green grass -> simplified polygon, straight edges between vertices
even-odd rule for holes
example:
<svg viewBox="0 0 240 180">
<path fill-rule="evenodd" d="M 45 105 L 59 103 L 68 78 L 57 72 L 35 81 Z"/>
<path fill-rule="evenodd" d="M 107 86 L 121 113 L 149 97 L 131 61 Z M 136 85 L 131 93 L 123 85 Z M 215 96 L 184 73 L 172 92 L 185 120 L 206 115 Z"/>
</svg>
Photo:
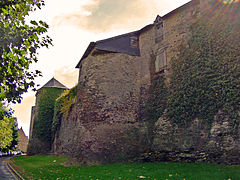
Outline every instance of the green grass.
<svg viewBox="0 0 240 180">
<path fill-rule="evenodd" d="M 82 166 L 84 167 L 79 166 L 65 167 L 60 164 L 68 159 L 63 157 L 45 156 L 39 156 L 25 157 L 15 157 L 13 160 L 14 164 L 16 165 L 24 171 L 24 177 L 30 179 L 34 179 L 61 180 L 65 179 L 82 180 L 120 180 L 135 180 L 139 179 L 164 180 L 209 180 L 240 180 L 240 166 L 228 166 L 211 164 L 193 163 L 179 163 L 171 162 L 149 163 L 140 163 L 118 164 L 111 165 L 93 166 Z"/>
</svg>

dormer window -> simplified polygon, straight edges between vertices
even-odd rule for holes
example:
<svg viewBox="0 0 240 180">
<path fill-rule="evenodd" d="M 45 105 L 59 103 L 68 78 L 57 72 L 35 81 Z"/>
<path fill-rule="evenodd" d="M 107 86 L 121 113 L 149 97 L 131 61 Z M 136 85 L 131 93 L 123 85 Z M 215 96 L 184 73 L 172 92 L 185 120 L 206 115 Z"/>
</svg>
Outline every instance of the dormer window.
<svg viewBox="0 0 240 180">
<path fill-rule="evenodd" d="M 165 50 L 163 51 L 156 56 L 155 65 L 155 72 L 158 73 L 164 71 L 164 67 L 165 68 L 167 64 L 166 61 L 166 57 Z"/>
<path fill-rule="evenodd" d="M 163 23 L 161 21 L 161 23 L 156 25 L 156 29 L 161 31 L 163 27 Z"/>
<path fill-rule="evenodd" d="M 130 46 L 134 48 L 137 48 L 138 46 L 138 38 L 135 36 L 131 37 L 130 38 Z"/>
</svg>

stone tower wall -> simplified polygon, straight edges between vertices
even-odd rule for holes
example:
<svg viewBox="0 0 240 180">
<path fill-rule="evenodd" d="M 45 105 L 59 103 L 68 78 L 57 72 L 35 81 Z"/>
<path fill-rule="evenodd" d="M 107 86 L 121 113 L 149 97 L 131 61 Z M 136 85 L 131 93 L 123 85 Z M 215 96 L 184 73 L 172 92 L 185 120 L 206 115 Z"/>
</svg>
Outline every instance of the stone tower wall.
<svg viewBox="0 0 240 180">
<path fill-rule="evenodd" d="M 117 53 L 104 52 L 95 49 L 81 62 L 77 97 L 77 101 L 70 112 L 68 117 L 63 117 L 60 128 L 56 134 L 54 144 L 54 153 L 63 154 L 78 157 L 81 162 L 90 164 L 115 162 L 120 159 L 135 157 L 144 152 L 150 149 L 160 154 L 159 160 L 174 160 L 191 159 L 194 157 L 204 160 L 206 154 L 201 154 L 201 151 L 207 151 L 212 148 L 219 148 L 217 141 L 219 131 L 226 132 L 226 136 L 223 136 L 223 140 L 219 141 L 224 146 L 235 152 L 239 143 L 231 138 L 227 121 L 220 112 L 215 116 L 213 127 L 211 127 L 211 136 L 207 136 L 208 131 L 197 118 L 190 126 L 187 130 L 179 128 L 171 123 L 169 119 L 164 115 L 154 124 L 154 128 L 150 130 L 144 118 L 144 105 L 148 96 L 148 90 L 151 84 L 151 80 L 157 76 L 165 75 L 168 85 L 171 74 L 171 68 L 170 64 L 171 58 L 178 55 L 178 47 L 182 42 L 188 38 L 191 25 L 201 13 L 206 12 L 210 1 L 205 1 L 193 0 L 193 1 L 167 14 L 141 33 L 139 37 L 140 57 Z M 164 52 L 166 59 L 166 66 L 159 72 L 155 72 L 154 63 L 156 57 Z M 152 144 L 149 146 L 148 138 L 149 131 L 153 131 Z M 159 34 L 158 29 L 162 25 L 163 37 L 158 37 Z M 166 151 L 171 155 L 161 158 Z M 215 154 L 214 150 L 209 153 Z M 222 117 L 223 121 L 218 119 Z"/>
<path fill-rule="evenodd" d="M 70 155 L 80 157 L 89 162 L 112 162 L 121 157 L 130 156 L 141 151 L 139 139 L 131 139 L 126 132 L 130 133 L 140 126 L 141 117 L 139 116 L 142 106 L 141 101 L 141 97 L 144 87 L 141 79 L 147 79 L 148 68 L 142 65 L 146 59 L 119 53 L 107 53 L 96 51 L 83 60 L 77 95 L 78 99 L 69 116 L 62 119 L 60 130 L 56 134 L 54 145 L 54 152 L 61 153 Z M 111 155 L 110 152 L 117 152 Z"/>
<path fill-rule="evenodd" d="M 31 117 L 30 130 L 29 137 L 29 141 L 27 149 L 27 154 L 31 155 L 35 154 L 44 153 L 48 153 L 52 147 L 48 145 L 49 144 L 42 141 L 38 138 L 38 136 L 36 130 L 36 126 L 37 118 L 39 103 L 39 98 L 41 94 L 43 89 L 41 89 L 37 91 L 36 96 L 36 100 L 35 105 L 36 106 L 32 107 Z"/>
</svg>

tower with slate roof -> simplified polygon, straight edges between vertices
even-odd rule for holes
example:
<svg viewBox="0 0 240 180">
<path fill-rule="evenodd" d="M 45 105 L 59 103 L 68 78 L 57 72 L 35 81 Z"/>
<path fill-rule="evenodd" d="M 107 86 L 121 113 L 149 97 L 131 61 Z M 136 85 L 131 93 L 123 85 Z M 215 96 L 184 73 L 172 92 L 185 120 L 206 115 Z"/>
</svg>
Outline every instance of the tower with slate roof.
<svg viewBox="0 0 240 180">
<path fill-rule="evenodd" d="M 45 142 L 39 138 L 39 136 L 38 132 L 36 128 L 37 124 L 39 124 L 38 116 L 39 114 L 39 104 L 40 98 L 43 98 L 47 96 L 50 89 L 54 95 L 55 94 L 56 94 L 55 98 L 51 100 L 54 101 L 64 90 L 69 89 L 53 77 L 52 79 L 47 82 L 47 83 L 37 90 L 36 97 L 35 106 L 32 106 L 31 117 L 30 127 L 29 138 L 29 142 L 27 152 L 29 154 L 48 153 L 51 149 L 51 145 L 49 142 Z M 52 109 L 55 107 L 52 105 L 52 107 L 48 107 L 48 109 Z M 50 104 L 54 104 L 55 103 L 50 103 Z"/>
</svg>

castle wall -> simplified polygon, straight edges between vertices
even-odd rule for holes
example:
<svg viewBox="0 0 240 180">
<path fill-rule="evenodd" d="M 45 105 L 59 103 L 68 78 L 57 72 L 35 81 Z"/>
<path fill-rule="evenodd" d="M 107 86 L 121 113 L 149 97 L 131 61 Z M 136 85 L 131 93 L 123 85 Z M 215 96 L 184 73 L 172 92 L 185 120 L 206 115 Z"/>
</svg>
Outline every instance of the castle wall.
<svg viewBox="0 0 240 180">
<path fill-rule="evenodd" d="M 173 160 L 176 161 L 197 161 L 217 163 L 235 164 L 239 164 L 239 154 L 240 150 L 239 143 L 239 138 L 234 137 L 232 128 L 229 122 L 231 121 L 228 115 L 224 114 L 220 109 L 214 118 L 210 128 L 207 124 L 203 124 L 200 119 L 194 119 L 190 124 L 188 128 L 184 127 L 184 128 L 172 123 L 170 119 L 165 114 L 157 120 L 154 126 L 154 135 L 153 139 L 152 150 L 157 153 L 154 160 L 165 161 Z M 171 58 L 177 55 L 178 51 L 177 47 L 188 37 L 190 24 L 201 14 L 208 12 L 208 15 L 211 11 L 209 1 L 195 1 L 193 5 L 188 8 L 174 13 L 170 16 L 163 17 L 164 33 L 164 38 L 166 42 L 163 41 L 160 45 L 160 49 L 165 42 L 166 46 L 167 60 L 168 64 Z M 168 73 L 165 72 L 166 77 L 171 76 L 171 68 L 169 63 L 168 66 Z"/>
<path fill-rule="evenodd" d="M 35 118 L 36 114 L 36 108 L 35 110 L 36 106 L 32 106 L 31 113 L 30 126 L 29 134 L 29 138 L 31 138 L 33 133 L 33 127 L 34 121 L 36 117 Z"/>
<path fill-rule="evenodd" d="M 194 0 L 161 18 L 154 24 L 140 34 L 139 39 L 140 57 L 127 55 L 120 53 L 113 53 L 101 51 L 94 49 L 88 57 L 82 60 L 80 68 L 77 101 L 70 112 L 68 117 L 63 117 L 60 128 L 56 134 L 53 147 L 55 153 L 78 157 L 81 162 L 94 163 L 115 162 L 121 159 L 138 156 L 140 153 L 145 152 L 150 149 L 160 154 L 159 160 L 195 160 L 199 159 L 203 162 L 206 157 L 202 151 L 209 153 L 209 156 L 220 153 L 224 154 L 226 150 L 234 153 L 238 151 L 239 141 L 233 139 L 227 118 L 221 121 L 222 113 L 218 113 L 215 118 L 209 134 L 208 127 L 201 124 L 201 120 L 195 119 L 188 129 L 180 128 L 174 124 L 163 114 L 153 126 L 150 130 L 144 118 L 144 106 L 148 96 L 148 91 L 152 80 L 157 76 L 165 76 L 168 86 L 171 74 L 171 58 L 178 55 L 178 47 L 189 35 L 190 26 L 200 14 L 204 12 L 209 5 L 207 1 L 202 1 Z M 163 53 L 167 64 L 157 73 L 155 59 Z M 147 137 L 150 133 L 147 131 L 153 131 L 153 137 Z M 220 132 L 225 132 L 224 136 L 219 137 Z M 148 140 L 152 138 L 152 143 L 150 146 Z M 215 151 L 221 147 L 223 151 Z M 215 157 L 208 157 L 213 160 Z M 165 156 L 166 152 L 170 154 Z"/>
<path fill-rule="evenodd" d="M 39 89 L 36 94 L 36 98 L 35 107 L 32 108 L 31 120 L 30 127 L 30 133 L 28 146 L 27 150 L 27 154 L 31 155 L 38 154 L 43 154 L 48 153 L 51 151 L 52 145 L 51 133 L 52 125 L 52 118 L 53 116 L 55 99 L 63 92 L 64 88 L 60 87 L 61 88 L 55 87 L 46 87 Z M 40 110 L 40 108 L 42 108 L 41 111 L 43 115 L 44 113 L 45 119 L 40 120 L 39 121 L 38 117 Z M 42 107 L 39 106 L 41 100 L 45 100 L 42 103 Z M 50 91 L 48 90 L 54 91 L 49 95 Z M 40 122 L 43 121 L 44 120 L 44 122 Z"/>
<path fill-rule="evenodd" d="M 29 139 L 27 150 L 27 154 L 30 155 L 42 153 L 48 153 L 50 151 L 51 147 L 49 144 L 39 139 L 36 130 L 37 116 L 38 112 L 39 102 L 39 98 L 43 89 L 41 89 L 37 91 L 36 95 L 36 99 L 35 106 L 32 107 L 31 118 L 30 126 Z"/>
<path fill-rule="evenodd" d="M 110 53 L 95 51 L 89 56 L 83 60 L 82 65 L 77 97 L 79 97 L 68 118 L 63 118 L 61 124 L 60 130 L 57 132 L 54 144 L 54 152 L 67 154 L 80 157 L 97 162 L 107 162 L 114 161 L 122 156 L 126 156 L 127 152 L 137 153 L 136 147 L 130 146 L 130 143 L 140 143 L 139 139 L 129 141 L 129 137 L 127 132 L 131 133 L 134 129 L 140 126 L 141 117 L 139 115 L 142 108 L 141 98 L 144 88 L 141 79 L 145 79 L 145 84 L 149 84 L 148 75 L 149 74 L 147 66 L 143 66 L 145 59 L 120 53 Z M 112 151 L 117 153 L 113 154 L 108 153 Z"/>
<path fill-rule="evenodd" d="M 240 149 L 239 145 L 240 143 L 239 138 L 236 138 L 233 134 L 233 130 L 231 125 L 229 116 L 225 114 L 219 110 L 214 119 L 212 124 L 210 128 L 207 124 L 203 124 L 200 119 L 194 119 L 188 127 L 188 128 L 183 127 L 179 127 L 178 125 L 171 123 L 171 121 L 165 114 L 161 117 L 158 120 L 155 124 L 154 138 L 153 139 L 152 150 L 158 154 L 154 158 L 154 160 L 165 161 L 182 161 L 191 162 L 195 161 L 204 162 L 218 163 L 231 164 L 239 164 L 239 155 Z"/>
<path fill-rule="evenodd" d="M 22 128 L 18 130 L 18 136 L 19 134 L 18 139 L 18 143 L 17 147 L 23 152 L 27 152 L 28 140 L 28 138 L 25 134 Z"/>
<path fill-rule="evenodd" d="M 163 70 L 166 76 L 170 75 L 169 69 L 169 64 L 171 57 L 177 54 L 176 46 L 182 42 L 181 39 L 186 34 L 189 23 L 189 17 L 182 17 L 193 9 L 186 9 L 188 10 L 178 12 L 170 16 L 163 18 L 163 41 L 156 41 L 156 27 L 159 23 L 153 25 L 141 33 L 139 37 L 139 45 L 141 56 L 132 56 L 120 53 L 113 53 L 101 51 L 94 49 L 88 57 L 82 60 L 80 66 L 78 91 L 77 95 L 78 99 L 68 117 L 62 119 L 60 128 L 56 133 L 53 148 L 55 153 L 79 157 L 82 161 L 93 162 L 113 162 L 121 156 L 126 158 L 129 155 L 135 155 L 148 149 L 147 142 L 147 126 L 144 120 L 144 107 L 148 94 L 148 90 L 155 72 L 151 72 L 151 67 L 155 60 L 152 56 L 157 56 L 162 50 L 166 51 L 166 58 L 168 67 Z M 129 133 L 134 134 L 130 139 Z"/>
</svg>

